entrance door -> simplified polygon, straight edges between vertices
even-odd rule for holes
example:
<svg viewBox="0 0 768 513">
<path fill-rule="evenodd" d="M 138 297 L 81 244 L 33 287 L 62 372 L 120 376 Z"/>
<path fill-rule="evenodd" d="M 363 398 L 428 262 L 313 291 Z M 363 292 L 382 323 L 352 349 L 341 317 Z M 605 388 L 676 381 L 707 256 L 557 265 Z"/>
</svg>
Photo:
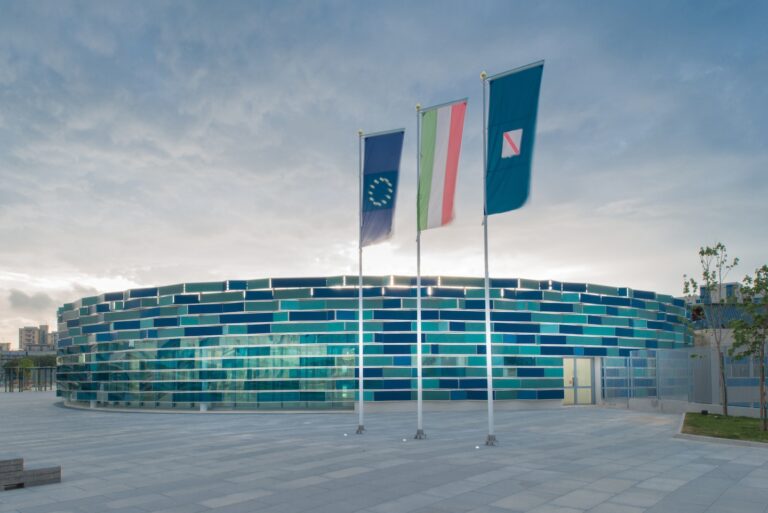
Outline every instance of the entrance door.
<svg viewBox="0 0 768 513">
<path fill-rule="evenodd" d="M 564 382 L 564 399 L 563 403 L 567 405 L 579 405 L 594 404 L 594 363 L 592 358 L 563 358 Z"/>
</svg>

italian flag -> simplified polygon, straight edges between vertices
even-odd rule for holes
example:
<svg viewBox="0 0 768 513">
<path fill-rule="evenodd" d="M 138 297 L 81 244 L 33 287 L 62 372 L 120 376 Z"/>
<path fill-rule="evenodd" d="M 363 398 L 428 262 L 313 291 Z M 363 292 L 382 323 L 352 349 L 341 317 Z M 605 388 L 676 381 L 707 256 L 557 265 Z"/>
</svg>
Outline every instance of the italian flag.
<svg viewBox="0 0 768 513">
<path fill-rule="evenodd" d="M 419 231 L 439 227 L 452 222 L 454 215 L 454 199 L 463 128 L 467 101 L 461 100 L 453 103 L 422 111 L 422 119 L 420 158 L 420 171 L 417 206 Z"/>
</svg>

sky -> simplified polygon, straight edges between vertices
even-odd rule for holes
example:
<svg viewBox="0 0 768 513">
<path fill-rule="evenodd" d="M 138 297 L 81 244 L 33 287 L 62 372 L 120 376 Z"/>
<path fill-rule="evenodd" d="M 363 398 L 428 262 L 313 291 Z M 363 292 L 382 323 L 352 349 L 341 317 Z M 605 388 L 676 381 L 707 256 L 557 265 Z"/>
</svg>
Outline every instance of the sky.
<svg viewBox="0 0 768 513">
<path fill-rule="evenodd" d="M 721 241 L 742 261 L 729 277 L 738 280 L 768 260 L 768 30 L 768 4 L 761 2 L 668 2 L 360 1 L 92 2 L 0 0 L 0 341 L 16 343 L 20 326 L 54 322 L 58 305 L 100 292 L 192 281 L 357 273 L 358 128 L 368 132 L 404 127 L 406 132 L 394 233 L 390 241 L 364 249 L 365 274 L 415 274 L 416 103 L 426 106 L 469 97 L 457 188 L 455 222 L 422 234 L 422 274 L 482 275 L 482 70 L 492 74 L 545 59 L 530 199 L 523 209 L 489 218 L 490 275 L 598 283 L 681 295 L 683 275 L 699 273 L 698 247 Z"/>
</svg>

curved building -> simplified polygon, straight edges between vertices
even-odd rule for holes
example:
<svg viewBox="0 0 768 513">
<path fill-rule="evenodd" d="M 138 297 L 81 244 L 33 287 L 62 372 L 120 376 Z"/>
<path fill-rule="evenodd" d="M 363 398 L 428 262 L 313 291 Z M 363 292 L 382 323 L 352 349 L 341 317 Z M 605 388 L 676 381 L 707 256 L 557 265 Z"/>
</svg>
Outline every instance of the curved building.
<svg viewBox="0 0 768 513">
<path fill-rule="evenodd" d="M 59 308 L 59 349 L 58 394 L 68 403 L 97 407 L 187 409 L 352 409 L 356 398 L 357 308 L 357 276 L 282 278 L 182 284 L 129 290 L 87 297 Z M 674 348 L 688 344 L 683 301 L 652 292 L 590 284 L 518 279 L 491 279 L 494 384 L 496 400 L 550 400 L 569 403 L 589 403 L 598 398 L 604 359 L 625 356 L 632 350 Z M 486 400 L 483 278 L 423 277 L 423 333 L 424 399 L 435 401 Z M 365 401 L 412 401 L 416 395 L 416 278 L 397 276 L 366 276 L 364 280 Z"/>
</svg>

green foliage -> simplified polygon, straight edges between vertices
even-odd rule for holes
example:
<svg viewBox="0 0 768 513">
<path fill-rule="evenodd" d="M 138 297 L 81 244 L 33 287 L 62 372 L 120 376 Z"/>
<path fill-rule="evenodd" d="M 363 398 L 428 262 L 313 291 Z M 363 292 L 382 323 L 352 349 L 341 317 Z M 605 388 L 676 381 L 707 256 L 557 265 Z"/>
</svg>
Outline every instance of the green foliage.
<svg viewBox="0 0 768 513">
<path fill-rule="evenodd" d="M 57 367 L 56 355 L 31 355 L 26 358 L 30 359 L 34 362 L 34 367 Z"/>
<path fill-rule="evenodd" d="M 755 276 L 745 276 L 740 290 L 743 300 L 740 306 L 745 314 L 745 319 L 740 319 L 731 324 L 734 331 L 734 343 L 729 353 L 736 357 L 757 356 L 760 351 L 765 352 L 766 341 L 768 337 L 768 265 L 764 265 L 755 271 Z"/>
<path fill-rule="evenodd" d="M 701 284 L 705 289 L 709 291 L 711 298 L 713 291 L 718 291 L 718 303 L 725 303 L 725 300 L 720 293 L 720 287 L 732 269 L 738 265 L 740 259 L 736 258 L 730 259 L 726 247 L 723 243 L 719 242 L 712 246 L 699 247 L 699 256 L 701 267 Z M 684 275 L 684 295 L 694 295 L 699 289 L 700 284 L 695 278 Z"/>
<path fill-rule="evenodd" d="M 19 368 L 26 369 L 35 367 L 34 361 L 28 357 L 23 357 L 8 361 L 4 364 L 4 368 L 9 369 L 15 368 Z"/>
<path fill-rule="evenodd" d="M 722 306 L 729 300 L 723 297 L 722 290 L 722 285 L 728 274 L 738 265 L 739 258 L 730 259 L 726 247 L 723 243 L 719 242 L 712 246 L 700 247 L 698 255 L 700 260 L 701 270 L 701 284 L 695 278 L 684 275 L 684 284 L 683 291 L 686 296 L 695 295 L 701 285 L 709 293 L 710 301 L 694 307 L 692 312 L 694 316 L 705 319 L 712 330 L 719 351 L 722 338 L 722 331 L 724 327 Z M 716 295 L 717 301 L 711 299 Z"/>
<path fill-rule="evenodd" d="M 742 302 L 740 306 L 744 313 L 744 318 L 733 322 L 732 327 L 734 331 L 734 343 L 729 351 L 730 355 L 738 359 L 752 357 L 757 361 L 760 369 L 760 399 L 761 417 L 763 421 L 763 429 L 768 431 L 768 410 L 766 406 L 765 376 L 766 372 L 766 345 L 768 341 L 768 264 L 755 270 L 754 277 L 750 276 L 745 277 L 741 288 Z"/>
<path fill-rule="evenodd" d="M 22 368 L 26 369 L 40 367 L 57 367 L 56 356 L 54 355 L 30 355 L 27 356 L 11 360 L 4 364 L 4 368 L 8 369 L 15 368 Z"/>
</svg>

